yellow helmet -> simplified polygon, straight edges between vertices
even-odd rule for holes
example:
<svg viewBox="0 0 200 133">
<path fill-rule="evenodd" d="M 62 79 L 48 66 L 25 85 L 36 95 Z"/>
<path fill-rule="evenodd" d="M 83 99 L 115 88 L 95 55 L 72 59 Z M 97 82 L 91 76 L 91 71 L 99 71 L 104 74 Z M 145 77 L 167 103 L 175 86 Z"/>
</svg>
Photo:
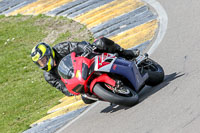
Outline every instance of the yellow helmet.
<svg viewBox="0 0 200 133">
<path fill-rule="evenodd" d="M 54 63 L 55 53 L 54 51 L 48 44 L 44 43 L 40 43 L 36 45 L 32 50 L 31 55 L 32 61 L 40 67 L 40 68 L 44 70 L 49 71 L 54 67 Z"/>
</svg>

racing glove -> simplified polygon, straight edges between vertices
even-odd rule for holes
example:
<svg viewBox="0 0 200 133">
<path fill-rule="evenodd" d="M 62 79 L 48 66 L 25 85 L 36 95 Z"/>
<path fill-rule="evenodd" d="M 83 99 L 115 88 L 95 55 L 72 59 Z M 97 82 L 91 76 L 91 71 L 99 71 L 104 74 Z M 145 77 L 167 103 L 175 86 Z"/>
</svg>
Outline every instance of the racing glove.
<svg viewBox="0 0 200 133">
<path fill-rule="evenodd" d="M 88 44 L 89 45 L 85 45 L 83 48 L 84 52 L 89 53 L 93 52 L 93 48 L 92 45 Z"/>
</svg>

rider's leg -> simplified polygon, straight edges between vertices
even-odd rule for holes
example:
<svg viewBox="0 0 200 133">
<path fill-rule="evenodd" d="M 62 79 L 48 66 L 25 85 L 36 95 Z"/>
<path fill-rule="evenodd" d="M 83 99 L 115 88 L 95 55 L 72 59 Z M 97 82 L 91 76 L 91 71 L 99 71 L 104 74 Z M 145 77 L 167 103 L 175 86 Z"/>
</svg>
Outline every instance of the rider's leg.
<svg viewBox="0 0 200 133">
<path fill-rule="evenodd" d="M 97 51 L 102 52 L 115 53 L 117 53 L 120 54 L 118 55 L 127 59 L 132 59 L 137 57 L 138 56 L 139 56 L 140 51 L 137 49 L 131 50 L 127 50 L 121 47 L 113 41 L 107 38 L 103 37 L 99 39 L 94 42 L 93 45 L 95 45 L 97 47 Z"/>
</svg>

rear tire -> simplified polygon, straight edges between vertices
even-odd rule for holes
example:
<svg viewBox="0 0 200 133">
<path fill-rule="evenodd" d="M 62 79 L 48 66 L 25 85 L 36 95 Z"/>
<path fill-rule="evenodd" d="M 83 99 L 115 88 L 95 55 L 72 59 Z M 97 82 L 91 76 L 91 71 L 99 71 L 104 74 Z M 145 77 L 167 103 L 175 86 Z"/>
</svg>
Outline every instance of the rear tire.
<svg viewBox="0 0 200 133">
<path fill-rule="evenodd" d="M 144 72 L 142 73 L 148 73 L 149 77 L 145 83 L 147 84 L 145 85 L 154 86 L 160 84 L 162 81 L 163 83 L 164 77 L 164 71 L 162 67 L 156 62 L 150 59 L 147 59 L 146 62 L 150 62 L 153 63 L 147 68 L 149 69 L 144 69 Z"/>
<path fill-rule="evenodd" d="M 94 87 L 93 90 L 96 95 L 103 100 L 119 105 L 130 106 L 132 106 L 138 103 L 139 99 L 138 94 L 130 88 L 126 86 L 125 86 L 130 92 L 130 94 L 128 95 L 121 95 L 113 92 L 106 87 L 102 84 L 101 83 L 97 83 Z"/>
</svg>

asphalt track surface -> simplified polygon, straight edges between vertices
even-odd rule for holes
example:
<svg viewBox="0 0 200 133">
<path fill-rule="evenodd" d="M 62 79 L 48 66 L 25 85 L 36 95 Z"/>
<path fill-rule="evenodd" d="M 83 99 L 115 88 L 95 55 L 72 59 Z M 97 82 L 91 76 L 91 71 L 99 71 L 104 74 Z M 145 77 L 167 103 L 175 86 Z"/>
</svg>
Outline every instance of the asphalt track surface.
<svg viewBox="0 0 200 133">
<path fill-rule="evenodd" d="M 168 14 L 168 28 L 163 40 L 155 51 L 151 54 L 151 58 L 155 60 L 161 64 L 165 71 L 165 81 L 156 87 L 151 88 L 147 87 L 145 91 L 141 94 L 141 100 L 139 104 L 131 108 L 127 108 L 120 106 L 111 106 L 107 103 L 101 102 L 96 105 L 90 110 L 74 122 L 58 132 L 64 132 L 75 133 L 79 132 L 84 133 L 125 133 L 199 133 L 200 131 L 200 88 L 200 63 L 199 58 L 200 46 L 199 42 L 200 42 L 199 36 L 200 32 L 200 19 L 199 15 L 200 11 L 200 1 L 196 0 L 182 0 L 170 1 L 172 0 L 165 1 L 158 0 Z"/>
</svg>

